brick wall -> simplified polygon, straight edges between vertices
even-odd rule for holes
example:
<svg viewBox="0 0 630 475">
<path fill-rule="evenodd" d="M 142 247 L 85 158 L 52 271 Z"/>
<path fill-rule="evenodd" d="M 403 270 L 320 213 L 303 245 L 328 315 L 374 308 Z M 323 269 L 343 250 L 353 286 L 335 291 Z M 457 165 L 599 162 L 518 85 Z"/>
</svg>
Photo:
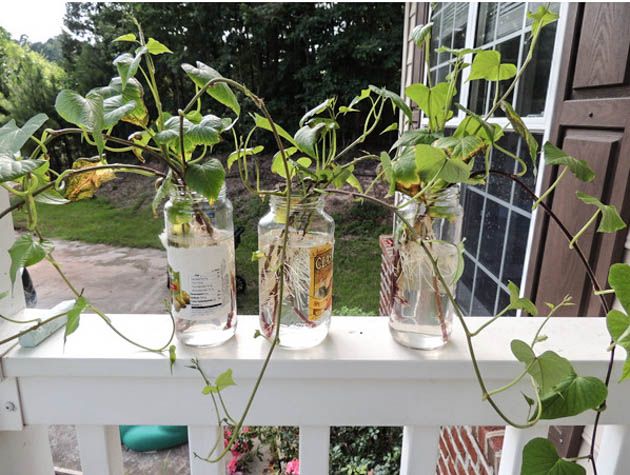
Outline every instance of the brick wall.
<svg viewBox="0 0 630 475">
<path fill-rule="evenodd" d="M 437 475 L 497 475 L 500 459 L 504 433 L 504 428 L 496 426 L 473 427 L 469 426 L 442 427 L 439 445 L 439 457 L 437 465 Z M 380 293 L 380 303 L 379 308 L 381 315 L 388 316 L 392 305 L 393 255 L 393 245 L 392 236 L 384 235 L 379 238 L 382 255 Z"/>
</svg>

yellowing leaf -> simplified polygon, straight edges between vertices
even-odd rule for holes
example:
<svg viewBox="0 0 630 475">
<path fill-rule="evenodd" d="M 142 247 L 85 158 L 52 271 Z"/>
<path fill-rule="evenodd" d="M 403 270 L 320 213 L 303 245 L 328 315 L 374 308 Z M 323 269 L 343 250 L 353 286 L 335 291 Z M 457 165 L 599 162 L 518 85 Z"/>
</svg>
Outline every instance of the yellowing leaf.
<svg viewBox="0 0 630 475">
<path fill-rule="evenodd" d="M 70 176 L 66 179 L 65 198 L 72 201 L 76 201 L 93 197 L 95 193 L 101 185 L 116 178 L 115 173 L 110 169 L 99 169 L 86 172 L 74 174 Z M 105 161 L 98 161 L 82 158 L 75 161 L 72 166 L 72 169 L 75 170 L 92 167 L 99 165 L 106 165 Z"/>
</svg>

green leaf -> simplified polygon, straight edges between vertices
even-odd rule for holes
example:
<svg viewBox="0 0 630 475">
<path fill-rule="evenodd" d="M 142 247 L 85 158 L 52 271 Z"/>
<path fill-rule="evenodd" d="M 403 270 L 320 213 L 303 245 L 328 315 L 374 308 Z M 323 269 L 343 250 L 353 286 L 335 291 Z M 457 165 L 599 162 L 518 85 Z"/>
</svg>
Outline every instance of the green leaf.
<svg viewBox="0 0 630 475">
<path fill-rule="evenodd" d="M 539 6 L 535 13 L 529 12 L 527 14 L 528 19 L 533 20 L 532 27 L 532 36 L 537 36 L 542 28 L 547 25 L 556 21 L 559 17 L 557 14 L 551 11 L 545 6 Z"/>
<path fill-rule="evenodd" d="M 439 139 L 432 144 L 433 146 L 447 151 L 448 155 L 452 158 L 467 161 L 473 158 L 481 152 L 484 151 L 487 146 L 485 142 L 479 137 L 475 135 L 469 135 L 467 136 L 453 136 L 443 137 Z"/>
<path fill-rule="evenodd" d="M 223 78 L 220 73 L 204 63 L 197 61 L 196 67 L 189 64 L 183 64 L 182 68 L 198 87 L 202 88 L 210 81 L 216 79 Z M 235 95 L 229 86 L 222 82 L 214 85 L 206 90 L 209 95 L 222 104 L 234 111 L 237 116 L 240 115 L 240 106 Z"/>
<path fill-rule="evenodd" d="M 263 117 L 258 114 L 254 114 L 254 118 L 256 127 L 272 132 L 273 130 L 269 120 Z M 281 126 L 274 122 L 275 129 L 279 136 L 283 138 L 293 145 L 297 147 L 296 143 L 292 136 L 284 129 Z"/>
<path fill-rule="evenodd" d="M 113 63 L 116 67 L 122 82 L 122 87 L 125 87 L 129 79 L 135 77 L 141 62 L 143 55 L 148 51 L 146 46 L 137 49 L 135 56 L 129 53 L 123 53 L 114 59 Z"/>
<path fill-rule="evenodd" d="M 517 74 L 517 67 L 513 64 L 505 63 L 501 64 L 501 55 L 498 51 L 492 50 L 485 50 L 477 53 L 474 58 L 468 79 L 469 81 L 473 80 L 484 79 L 490 81 L 500 81 L 512 78 Z"/>
<path fill-rule="evenodd" d="M 334 103 L 334 99 L 330 98 L 324 101 L 309 111 L 300 119 L 299 124 L 300 127 L 304 126 L 304 124 L 308 122 L 309 119 L 318 115 L 330 108 L 331 108 Z"/>
<path fill-rule="evenodd" d="M 459 125 L 453 134 L 454 137 L 468 136 L 473 135 L 477 136 L 483 140 L 486 144 L 492 144 L 500 139 L 504 134 L 502 128 L 497 124 L 490 124 L 475 114 L 476 115 L 467 115 Z"/>
<path fill-rule="evenodd" d="M 470 54 L 481 52 L 486 50 L 478 48 L 452 48 L 444 46 L 439 46 L 435 51 L 439 53 L 447 53 L 457 57 L 461 57 Z"/>
<path fill-rule="evenodd" d="M 399 95 L 395 93 L 384 88 L 380 88 L 373 85 L 369 85 L 369 89 L 373 92 L 382 97 L 391 101 L 393 105 L 403 112 L 410 122 L 412 119 L 412 113 L 409 107 Z"/>
<path fill-rule="evenodd" d="M 0 183 L 17 180 L 19 178 L 27 174 L 32 172 L 48 162 L 40 159 L 34 160 L 15 160 L 12 156 L 0 154 Z"/>
<path fill-rule="evenodd" d="M 520 475 L 586 475 L 586 470 L 581 466 L 574 462 L 563 460 L 557 453 L 555 446 L 548 440 L 544 438 L 536 438 L 529 441 L 525 446 L 523 450 L 523 458 Z"/>
<path fill-rule="evenodd" d="M 531 159 L 534 165 L 536 164 L 538 151 L 538 143 L 521 118 L 507 101 L 501 101 L 501 106 L 516 133 L 522 137 L 527 145 Z"/>
<path fill-rule="evenodd" d="M 590 182 L 595 178 L 595 174 L 588 163 L 584 160 L 574 158 L 550 142 L 546 142 L 543 147 L 544 151 L 545 163 L 549 165 L 564 165 L 580 180 L 584 182 Z"/>
<path fill-rule="evenodd" d="M 432 144 L 437 138 L 437 136 L 431 133 L 426 129 L 421 129 L 417 130 L 410 130 L 404 131 L 390 149 L 390 151 L 399 148 L 421 144 Z"/>
<path fill-rule="evenodd" d="M 520 298 L 520 290 L 518 286 L 510 280 L 508 283 L 508 288 L 510 296 L 510 301 L 509 308 L 515 310 L 522 310 L 528 313 L 529 315 L 534 316 L 538 315 L 538 311 L 536 307 L 532 301 L 526 298 Z"/>
<path fill-rule="evenodd" d="M 226 388 L 232 386 L 236 385 L 233 379 L 233 374 L 232 369 L 229 369 L 224 372 L 218 375 L 215 381 L 215 385 L 219 392 Z"/>
<path fill-rule="evenodd" d="M 366 89 L 362 89 L 360 94 L 354 97 L 348 106 L 349 111 L 350 110 L 355 110 L 354 107 L 355 106 L 362 101 L 367 98 L 371 95 L 371 89 L 369 88 L 364 88 Z"/>
<path fill-rule="evenodd" d="M 627 313 L 630 314 L 630 265 L 626 264 L 618 263 L 612 265 L 609 270 L 608 281 L 611 287 L 615 292 L 615 294 L 620 303 Z"/>
<path fill-rule="evenodd" d="M 615 309 L 611 309 L 607 315 L 607 327 L 610 335 L 614 343 L 622 347 L 628 351 L 630 351 L 630 318 L 627 314 Z"/>
<path fill-rule="evenodd" d="M 405 93 L 408 97 L 418 105 L 429 119 L 431 123 L 435 123 L 435 127 L 439 130 L 443 128 L 444 124 L 450 115 L 450 98 L 456 94 L 456 90 L 451 91 L 452 95 L 449 97 L 449 84 L 445 82 L 441 82 L 430 88 L 420 83 L 412 84 L 406 88 Z"/>
<path fill-rule="evenodd" d="M 175 363 L 176 361 L 176 346 L 174 345 L 170 345 L 169 348 L 169 357 L 170 367 L 171 375 Z"/>
<path fill-rule="evenodd" d="M 555 392 L 555 387 L 575 373 L 570 362 L 553 351 L 547 351 L 537 357 L 533 350 L 528 344 L 521 340 L 516 339 L 511 342 L 511 348 L 513 355 L 528 368 L 527 370 L 536 383 L 541 398 Z"/>
<path fill-rule="evenodd" d="M 124 88 L 122 86 L 122 81 L 120 77 L 115 77 L 110 82 L 108 86 L 94 89 L 91 92 L 98 94 L 103 98 L 104 120 L 104 126 L 108 128 L 114 125 L 120 120 L 140 126 L 145 127 L 148 123 L 149 117 L 148 110 L 143 100 L 144 91 L 139 81 L 134 78 L 130 78 Z"/>
<path fill-rule="evenodd" d="M 146 47 L 148 52 L 153 55 L 158 55 L 166 53 L 173 53 L 170 49 L 160 42 L 153 38 L 149 38 Z"/>
<path fill-rule="evenodd" d="M 70 123 L 91 131 L 101 130 L 105 128 L 104 121 L 104 112 L 103 97 L 97 93 L 89 94 L 85 97 L 73 91 L 64 89 L 57 96 L 55 104 L 55 108 L 58 114 L 65 120 Z"/>
<path fill-rule="evenodd" d="M 53 250 L 53 244 L 49 241 L 36 239 L 31 233 L 20 236 L 14 243 L 8 252 L 11 259 L 11 263 L 9 273 L 12 286 L 14 285 L 19 269 L 33 265 L 41 261 Z"/>
<path fill-rule="evenodd" d="M 227 159 L 227 169 L 230 170 L 234 162 L 236 162 L 240 157 L 244 157 L 258 154 L 264 150 L 264 146 L 258 146 L 242 149 L 236 150 L 229 155 Z"/>
<path fill-rule="evenodd" d="M 301 151 L 314 158 L 316 155 L 315 146 L 325 126 L 322 122 L 312 127 L 308 125 L 302 127 L 295 133 L 294 139 L 297 146 Z"/>
<path fill-rule="evenodd" d="M 394 122 L 381 131 L 382 132 L 378 135 L 382 135 L 389 132 L 396 131 L 398 130 L 398 123 L 396 122 Z"/>
<path fill-rule="evenodd" d="M 600 223 L 596 232 L 607 233 L 613 233 L 625 228 L 626 226 L 625 222 L 623 221 L 614 205 L 606 205 L 604 204 L 596 198 L 580 191 L 577 191 L 576 194 L 579 199 L 586 204 L 596 206 L 602 215 Z"/>
<path fill-rule="evenodd" d="M 68 311 L 67 316 L 64 334 L 64 346 L 68 336 L 76 331 L 79 326 L 81 313 L 84 311 L 88 304 L 87 300 L 83 296 L 79 296 L 76 300 L 72 308 Z"/>
<path fill-rule="evenodd" d="M 454 158 L 447 158 L 441 171 L 439 172 L 438 177 L 448 183 L 457 183 L 464 182 L 469 178 L 471 170 L 472 170 L 473 162 L 466 163 L 460 159 Z"/>
<path fill-rule="evenodd" d="M 223 185 L 225 180 L 225 171 L 219 160 L 213 158 L 205 162 L 192 164 L 188 165 L 184 176 L 184 180 L 191 189 L 199 193 L 211 201 L 216 200 Z"/>
<path fill-rule="evenodd" d="M 189 152 L 199 145 L 214 145 L 220 142 L 221 138 L 220 134 L 225 130 L 226 125 L 221 118 L 213 115 L 205 115 L 199 123 L 194 123 L 184 117 L 183 121 L 184 143 L 185 152 Z M 175 116 L 168 119 L 164 124 L 164 129 L 154 136 L 154 141 L 159 144 L 168 145 L 173 146 L 178 151 L 180 147 L 180 116 Z"/>
<path fill-rule="evenodd" d="M 434 23 L 430 22 L 424 25 L 419 25 L 415 26 L 410 35 L 410 39 L 415 42 L 417 46 L 421 47 L 426 38 L 431 36 L 432 28 L 433 24 Z"/>
<path fill-rule="evenodd" d="M 29 139 L 48 119 L 47 115 L 40 113 L 29 119 L 21 128 L 17 126 L 14 120 L 12 120 L 0 128 L 0 154 L 16 155 Z"/>
<path fill-rule="evenodd" d="M 415 145 L 415 171 L 416 175 L 422 182 L 427 183 L 437 177 L 442 177 L 441 173 L 446 165 L 447 159 L 445 152 L 438 148 L 423 144 Z M 455 165 L 453 170 L 450 171 L 456 172 L 457 165 Z"/>
<path fill-rule="evenodd" d="M 156 193 L 152 201 L 152 210 L 153 216 L 157 218 L 157 211 L 159 207 L 166 199 L 174 188 L 174 185 L 172 179 L 172 172 L 173 171 L 169 170 L 168 174 L 162 181 L 160 185 L 156 191 Z"/>
<path fill-rule="evenodd" d="M 51 205 L 63 205 L 71 202 L 65 198 L 62 194 L 57 191 L 53 189 L 49 189 L 34 196 L 35 201 L 39 203 Z"/>
<path fill-rule="evenodd" d="M 582 377 L 573 373 L 553 389 L 555 390 L 541 399 L 542 409 L 541 419 L 555 419 L 577 415 L 587 410 L 597 410 L 606 399 L 607 395 L 607 387 L 600 379 L 593 377 Z"/>
<path fill-rule="evenodd" d="M 338 109 L 339 112 L 344 114 L 345 115 L 350 112 L 359 112 L 359 110 L 357 109 L 346 106 L 340 106 Z"/>
<path fill-rule="evenodd" d="M 127 33 L 129 34 L 122 35 L 113 40 L 113 42 L 133 42 L 137 41 L 136 35 L 133 33 Z"/>
</svg>

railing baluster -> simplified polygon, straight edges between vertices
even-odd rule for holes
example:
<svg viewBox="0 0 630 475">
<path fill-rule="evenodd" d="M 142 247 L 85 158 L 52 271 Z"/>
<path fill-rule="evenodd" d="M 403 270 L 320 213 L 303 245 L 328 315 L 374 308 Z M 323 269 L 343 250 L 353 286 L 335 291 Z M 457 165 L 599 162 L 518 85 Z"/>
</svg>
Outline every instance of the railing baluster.
<svg viewBox="0 0 630 475">
<path fill-rule="evenodd" d="M 37 425 L 35 426 L 26 426 L 22 431 L 0 431 L 0 474 L 9 474 L 50 475 L 53 471 L 53 462 L 49 444 L 48 433 L 48 427 L 43 425 Z"/>
<path fill-rule="evenodd" d="M 501 458 L 499 470 L 499 475 L 513 475 L 521 472 L 522 455 L 522 451 L 525 445 L 532 439 L 538 437 L 548 437 L 549 425 L 538 424 L 533 427 L 528 429 L 518 429 L 508 426 L 506 427 L 505 432 L 503 445 L 501 453 Z"/>
<path fill-rule="evenodd" d="M 119 430 L 118 426 L 86 425 L 77 425 L 76 428 L 80 453 L 81 467 L 84 474 L 89 475 L 123 475 L 123 465 L 121 444 Z"/>
<path fill-rule="evenodd" d="M 225 463 L 231 456 L 229 453 L 224 459 L 215 463 L 208 462 L 195 456 L 197 454 L 203 457 L 207 456 L 208 452 L 215 444 L 218 436 L 220 438 L 218 450 L 214 453 L 217 454 L 223 449 L 223 433 L 218 430 L 217 426 L 205 425 L 207 426 L 188 426 L 189 452 L 191 475 L 225 475 Z"/>
<path fill-rule="evenodd" d="M 401 456 L 401 475 L 429 475 L 435 473 L 438 457 L 438 446 L 440 434 L 440 427 L 424 426 L 405 426 L 403 432 L 403 438 Z"/>
<path fill-rule="evenodd" d="M 616 425 L 606 425 L 601 428 L 601 440 L 598 444 L 599 449 L 596 458 L 598 473 L 614 475 L 620 475 L 627 474 L 630 463 L 630 430 L 628 426 Z"/>
<path fill-rule="evenodd" d="M 306 475 L 329 475 L 329 457 L 330 435 L 330 428 L 327 426 L 301 426 L 299 430 L 299 447 L 300 473 Z"/>
</svg>

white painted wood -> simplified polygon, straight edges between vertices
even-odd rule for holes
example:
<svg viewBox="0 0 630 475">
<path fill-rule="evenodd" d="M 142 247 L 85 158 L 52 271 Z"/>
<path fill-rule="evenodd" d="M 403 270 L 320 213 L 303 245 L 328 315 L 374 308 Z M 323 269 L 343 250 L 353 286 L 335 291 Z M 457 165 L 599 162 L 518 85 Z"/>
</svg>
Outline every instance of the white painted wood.
<svg viewBox="0 0 630 475">
<path fill-rule="evenodd" d="M 85 475 L 123 475 L 123 465 L 121 444 L 118 425 L 77 425 L 76 429 L 80 453 L 81 467 Z M 119 397 L 120 402 L 124 405 L 124 399 Z"/>
<path fill-rule="evenodd" d="M 200 458 L 208 456 L 209 452 L 215 444 L 218 436 L 220 438 L 219 447 L 219 451 L 223 449 L 223 438 L 222 429 L 216 426 L 208 425 L 203 426 L 195 425 L 188 426 L 189 452 L 191 475 L 225 475 L 226 472 L 225 467 L 226 461 L 231 458 L 231 454 L 227 454 L 223 460 L 215 463 L 210 463 Z"/>
<path fill-rule="evenodd" d="M 52 456 L 50 451 L 47 426 L 30 426 L 21 431 L 10 431 L 4 432 L 0 431 L 0 474 L 5 475 L 15 475 L 19 474 L 38 475 L 54 475 Z"/>
<path fill-rule="evenodd" d="M 329 475 L 329 460 L 330 428 L 327 426 L 300 426 L 299 433 L 299 449 L 300 473 L 304 475 Z"/>
<path fill-rule="evenodd" d="M 420 426 L 405 426 L 403 430 L 403 436 L 401 456 L 401 462 L 400 475 L 435 474 L 438 459 L 439 451 L 438 447 L 440 434 L 440 427 Z"/>
<path fill-rule="evenodd" d="M 506 427 L 505 432 L 503 445 L 501 453 L 501 458 L 499 470 L 499 475 L 509 475 L 520 474 L 522 461 L 522 452 L 525 445 L 532 439 L 538 437 L 546 438 L 549 430 L 549 425 L 539 424 L 529 429 L 518 429 L 511 427 Z"/>
<path fill-rule="evenodd" d="M 16 279 L 16 283 L 12 294 L 9 274 L 10 264 L 10 257 L 7 250 L 12 246 L 15 239 L 15 235 L 11 213 L 0 220 L 0 293 L 6 292 L 10 292 L 9 297 L 0 300 L 0 314 L 11 316 L 16 314 L 25 307 L 23 291 L 20 279 Z M 0 211 L 4 210 L 10 205 L 8 193 L 4 188 L 0 188 Z M 0 322 L 0 328 L 6 323 Z"/>
<path fill-rule="evenodd" d="M 596 457 L 596 461 L 598 473 L 610 475 L 626 475 L 630 466 L 630 430 L 628 426 L 614 425 L 608 425 L 600 428 L 601 432 L 601 440 Z"/>
<path fill-rule="evenodd" d="M 21 403 L 18 391 L 17 382 L 15 378 L 7 378 L 0 381 L 0 430 L 10 430 L 15 431 L 23 429 Z"/>
</svg>

